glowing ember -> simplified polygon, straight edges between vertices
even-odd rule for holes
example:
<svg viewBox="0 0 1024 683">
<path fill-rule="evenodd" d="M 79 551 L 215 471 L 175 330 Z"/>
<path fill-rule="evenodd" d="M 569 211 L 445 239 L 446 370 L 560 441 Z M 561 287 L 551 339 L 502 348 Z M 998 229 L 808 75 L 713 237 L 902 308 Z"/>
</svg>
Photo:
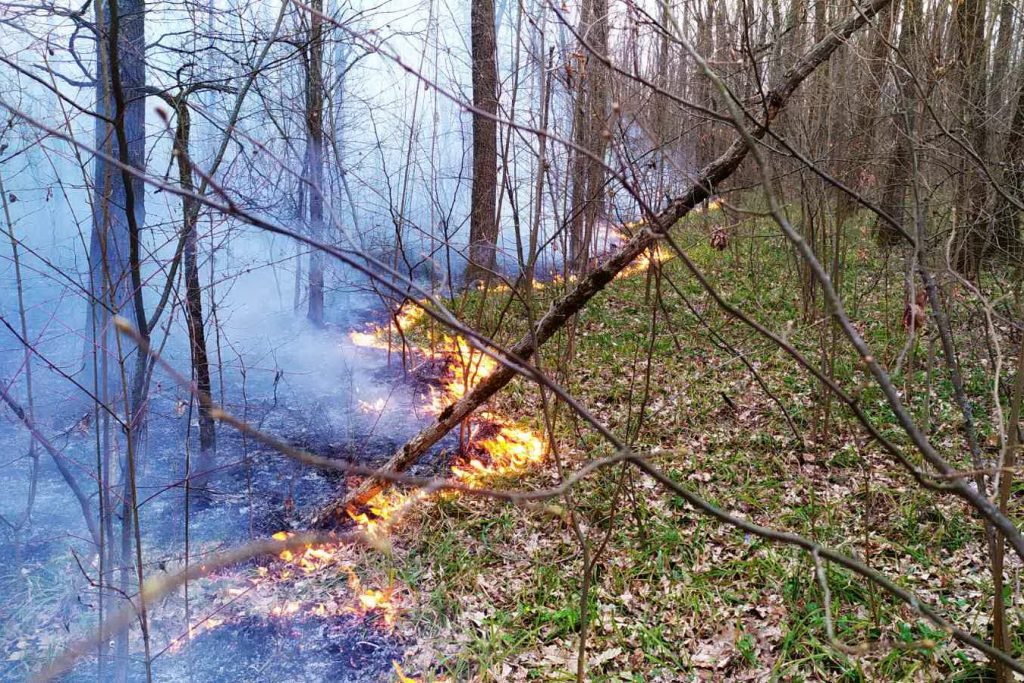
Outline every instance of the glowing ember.
<svg viewBox="0 0 1024 683">
<path fill-rule="evenodd" d="M 283 605 L 275 606 L 271 608 L 270 612 L 271 616 L 280 617 L 290 616 L 299 612 L 301 605 L 298 601 L 288 601 Z"/>
<path fill-rule="evenodd" d="M 395 598 L 396 587 L 392 585 L 382 589 L 365 588 L 352 568 L 351 547 L 344 545 L 307 545 L 300 551 L 284 551 L 278 556 L 285 566 L 264 568 L 252 579 L 253 587 L 259 590 L 277 592 L 286 587 L 287 581 L 296 575 L 296 569 L 306 576 L 320 571 L 336 575 L 339 571 L 347 574 L 351 599 L 347 601 L 307 603 L 290 598 L 286 600 L 274 602 L 267 613 L 269 617 L 282 618 L 301 613 L 307 613 L 322 617 L 344 614 L 353 614 L 363 617 L 375 614 L 388 629 L 394 625 L 401 611 L 401 606 Z M 281 531 L 272 535 L 275 540 L 285 540 L 293 536 L 293 532 Z M 243 589 L 232 588 L 228 592 L 234 594 Z M 267 602 L 265 598 L 256 602 L 263 605 Z"/>
<path fill-rule="evenodd" d="M 197 637 L 203 633 L 214 630 L 225 623 L 225 619 L 214 616 L 209 616 L 189 625 L 187 631 L 170 642 L 166 649 L 171 652 L 178 652 L 189 640 Z"/>
</svg>

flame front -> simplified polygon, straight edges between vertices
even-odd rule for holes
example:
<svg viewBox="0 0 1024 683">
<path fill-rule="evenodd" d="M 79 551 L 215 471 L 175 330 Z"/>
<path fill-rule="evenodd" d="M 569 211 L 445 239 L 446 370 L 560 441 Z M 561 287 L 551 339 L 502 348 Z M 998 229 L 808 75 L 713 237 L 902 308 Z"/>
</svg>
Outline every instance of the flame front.
<svg viewBox="0 0 1024 683">
<path fill-rule="evenodd" d="M 234 585 L 222 591 L 215 613 L 189 626 L 185 632 L 167 646 L 174 651 L 191 638 L 247 613 L 274 619 L 285 619 L 304 614 L 325 618 L 347 615 L 373 619 L 373 623 L 390 630 L 403 612 L 403 586 L 391 584 L 377 588 L 364 586 L 353 568 L 359 558 L 349 545 L 307 545 L 301 549 L 281 551 L 277 562 L 258 568 L 246 585 Z M 451 476 L 467 485 L 480 486 L 498 477 L 518 475 L 542 462 L 548 449 L 544 437 L 491 411 L 478 411 L 469 421 L 467 442 L 451 467 Z M 495 372 L 499 363 L 459 336 L 440 335 L 434 338 L 434 351 L 413 346 L 411 352 L 440 366 L 441 372 L 425 397 L 426 408 L 436 415 L 465 396 L 471 389 Z M 379 493 L 359 508 L 347 511 L 353 520 L 367 533 L 384 538 L 404 512 L 430 496 L 422 490 L 404 491 L 394 487 Z M 390 323 L 350 332 L 350 341 L 358 347 L 383 350 L 394 349 L 396 339 L 408 341 L 406 334 L 426 313 L 416 302 L 409 302 L 396 311 Z M 317 601 L 297 599 L 299 579 L 318 574 L 347 574 L 348 596 Z M 641 256 L 618 276 L 623 278 L 645 271 L 651 264 L 667 261 L 672 255 L 657 249 Z M 388 407 L 385 398 L 369 402 L 358 401 L 360 411 L 379 414 Z M 400 683 L 418 681 L 405 675 L 397 661 L 393 664 Z M 293 533 L 281 531 L 272 535 L 275 540 L 287 540 Z"/>
<path fill-rule="evenodd" d="M 283 564 L 270 569 L 264 568 L 252 582 L 259 588 L 301 576 L 307 576 L 319 573 L 345 573 L 348 577 L 348 586 L 351 597 L 348 603 L 329 602 L 307 603 L 293 599 L 277 602 L 269 608 L 268 617 L 288 617 L 305 611 L 321 617 L 352 614 L 362 617 L 376 616 L 389 630 L 395 624 L 403 608 L 401 602 L 397 597 L 399 587 L 392 585 L 381 588 L 365 588 L 353 569 L 356 558 L 352 554 L 351 545 L 305 545 L 301 551 L 284 550 L 277 557 Z M 282 541 L 294 536 L 292 532 L 280 531 L 271 536 L 276 540 Z"/>
<path fill-rule="evenodd" d="M 547 445 L 542 437 L 489 411 L 478 411 L 471 420 L 469 442 L 451 467 L 452 476 L 466 484 L 480 485 L 490 478 L 519 474 L 542 461 Z M 463 337 L 442 334 L 434 338 L 435 350 L 416 348 L 415 352 L 426 360 L 438 362 L 441 368 L 437 379 L 439 386 L 429 386 L 426 393 L 426 408 L 435 415 L 461 399 L 475 386 L 494 373 L 498 366 L 498 361 L 473 346 Z M 366 504 L 348 511 L 350 517 L 369 533 L 380 534 L 385 532 L 401 512 L 428 496 L 421 491 L 405 492 L 392 488 L 377 494 Z M 408 327 L 417 323 L 423 316 L 423 308 L 408 302 L 396 313 L 388 326 L 371 326 L 367 331 L 350 333 L 350 340 L 358 346 L 376 349 L 389 349 L 395 336 L 405 337 Z"/>
</svg>

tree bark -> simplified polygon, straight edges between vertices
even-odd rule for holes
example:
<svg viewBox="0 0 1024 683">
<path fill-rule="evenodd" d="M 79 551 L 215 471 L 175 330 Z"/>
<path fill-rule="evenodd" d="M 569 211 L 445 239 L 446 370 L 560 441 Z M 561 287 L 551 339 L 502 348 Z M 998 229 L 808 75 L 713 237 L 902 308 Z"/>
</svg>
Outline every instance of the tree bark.
<svg viewBox="0 0 1024 683">
<path fill-rule="evenodd" d="M 960 102 L 960 114 L 967 142 L 977 154 L 984 156 L 986 150 L 987 130 L 987 52 L 985 38 L 985 0 L 965 0 L 955 3 L 954 26 L 956 41 L 956 64 Z M 976 273 L 984 256 L 991 248 L 992 238 L 986 215 L 988 187 L 975 161 L 961 154 L 956 186 L 957 234 L 953 255 L 953 266 L 969 276 Z"/>
<path fill-rule="evenodd" d="M 469 261 L 465 277 L 467 282 L 489 280 L 495 268 L 498 233 L 496 214 L 497 168 L 497 130 L 498 80 L 496 58 L 495 14 L 494 0 L 471 0 L 471 34 L 473 105 L 485 114 L 473 114 L 472 131 L 473 148 L 469 251 Z"/>
<path fill-rule="evenodd" d="M 311 5 L 306 89 L 307 169 L 307 182 L 309 186 L 310 233 L 312 238 L 319 241 L 323 240 L 324 214 L 323 175 L 323 114 L 324 104 L 323 81 L 323 0 L 312 0 Z M 324 323 L 324 254 L 318 250 L 312 250 L 310 257 L 308 289 L 308 321 L 321 328 Z"/>
<path fill-rule="evenodd" d="M 92 218 L 89 258 L 90 290 L 89 321 L 85 335 L 102 361 L 110 352 L 110 323 L 113 314 L 125 315 L 142 331 L 146 328 L 145 316 L 140 316 L 141 282 L 134 282 L 132 270 L 133 252 L 137 261 L 139 232 L 145 220 L 145 193 L 141 174 L 145 169 L 145 133 L 144 4 L 142 0 L 120 0 L 114 9 L 118 20 L 116 30 L 111 25 L 111 9 L 108 0 L 96 4 L 97 25 L 100 29 L 97 54 L 97 113 L 108 120 L 98 117 L 95 130 L 96 148 L 141 171 L 138 175 L 122 171 L 100 158 L 96 159 L 94 167 Z M 96 395 L 107 400 L 120 391 L 102 362 L 96 370 L 99 376 Z M 112 33 L 116 38 L 117 54 L 112 57 L 109 43 Z"/>
<path fill-rule="evenodd" d="M 553 303 L 543 317 L 534 324 L 530 332 L 508 350 L 515 359 L 527 360 L 574 315 L 579 311 L 622 270 L 653 245 L 683 217 L 711 195 L 719 185 L 734 173 L 749 151 L 743 136 L 738 136 L 721 156 L 702 169 L 695 183 L 671 201 L 616 252 L 594 270 L 580 279 L 574 289 Z M 764 136 L 767 128 L 777 117 L 796 88 L 867 21 L 888 4 L 890 0 L 870 0 L 829 32 L 782 75 L 777 85 L 766 93 L 762 123 L 747 130 L 756 141 Z M 402 447 L 381 469 L 390 472 L 403 472 L 441 438 L 514 378 L 516 372 L 505 364 L 470 390 L 458 401 L 441 412 L 435 421 Z M 388 484 L 371 476 L 344 498 L 328 504 L 313 517 L 314 525 L 330 525 L 344 519 L 346 509 L 353 504 L 364 503 Z"/>
<path fill-rule="evenodd" d="M 895 65 L 894 72 L 898 93 L 897 106 L 893 119 L 896 135 L 895 145 L 886 169 L 881 206 L 884 212 L 904 225 L 906 220 L 904 208 L 913 152 L 914 137 L 917 127 L 917 114 L 918 104 L 917 89 L 910 72 L 918 66 L 918 36 L 921 26 L 921 0 L 907 0 L 900 33 L 899 50 L 903 63 Z M 877 219 L 875 230 L 876 239 L 881 246 L 890 247 L 902 242 L 902 235 L 895 227 L 881 219 Z"/>
<path fill-rule="evenodd" d="M 608 130 L 608 73 L 600 58 L 608 55 L 608 15 L 607 0 L 584 0 L 582 5 L 579 32 L 599 59 L 594 59 L 586 49 L 580 51 L 587 56 L 579 66 L 573 126 L 576 149 L 573 153 L 572 172 L 572 190 L 570 212 L 570 268 L 578 273 L 585 271 L 590 258 L 595 226 L 605 212 L 605 170 L 603 162 L 607 148 Z M 580 149 L 589 151 L 593 156 L 583 153 Z"/>
</svg>

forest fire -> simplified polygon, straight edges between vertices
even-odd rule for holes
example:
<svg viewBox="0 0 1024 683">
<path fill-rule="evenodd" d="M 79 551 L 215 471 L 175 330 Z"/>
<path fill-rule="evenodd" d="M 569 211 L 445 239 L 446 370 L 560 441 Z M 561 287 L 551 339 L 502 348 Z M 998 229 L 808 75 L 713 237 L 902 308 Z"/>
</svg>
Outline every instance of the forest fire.
<svg viewBox="0 0 1024 683">
<path fill-rule="evenodd" d="M 468 437 L 451 467 L 451 475 L 466 484 L 481 485 L 488 478 L 516 475 L 543 460 L 547 444 L 542 437 L 526 429 L 512 425 L 509 421 L 489 411 L 481 411 L 475 415 L 468 430 Z M 424 359 L 424 366 L 432 364 L 426 395 L 426 408 L 435 415 L 460 399 L 478 383 L 493 373 L 498 367 L 498 361 L 473 346 L 463 337 L 443 334 L 434 338 L 435 351 L 413 346 L 414 352 Z M 367 503 L 349 511 L 349 516 L 370 533 L 379 533 L 388 527 L 397 513 L 427 497 L 422 491 L 407 492 L 391 489 L 377 494 Z M 373 326 L 364 332 L 352 332 L 350 340 L 358 346 L 377 349 L 390 348 L 396 338 L 404 338 L 408 328 L 422 319 L 423 311 L 417 304 L 409 302 L 399 309 L 389 326 Z"/>
<path fill-rule="evenodd" d="M 355 557 L 351 556 L 349 546 L 307 545 L 300 551 L 284 550 L 278 556 L 279 564 L 259 568 L 247 588 L 234 587 L 227 589 L 226 594 L 233 597 L 241 597 L 253 590 L 258 596 L 250 603 L 257 606 L 270 603 L 265 615 L 275 618 L 286 618 L 300 613 L 307 613 L 321 618 L 348 615 L 360 618 L 369 618 L 391 630 L 403 609 L 398 587 L 390 585 L 380 589 L 365 587 L 353 568 Z M 347 577 L 348 599 L 322 601 L 272 600 L 278 589 L 295 579 L 319 573 L 344 573 Z M 292 536 L 292 532 L 281 531 L 273 534 L 273 539 L 283 541 Z M 215 624 L 207 624 L 206 630 L 221 624 L 222 620 Z"/>
<path fill-rule="evenodd" d="M 252 576 L 220 590 L 214 615 L 192 624 L 187 634 L 168 646 L 175 651 L 189 640 L 226 624 L 255 616 L 269 621 L 307 618 L 332 619 L 355 618 L 370 628 L 391 632 L 404 610 L 404 588 L 394 584 L 378 587 L 366 586 L 354 570 L 358 556 L 350 546 L 326 544 L 281 551 L 274 562 L 258 567 Z M 426 388 L 423 399 L 425 410 L 436 414 L 465 395 L 477 383 L 495 371 L 498 362 L 476 349 L 461 337 L 444 335 L 434 338 L 436 352 L 409 344 L 405 334 L 423 317 L 423 310 L 410 302 L 397 311 L 390 323 L 350 333 L 350 340 L 359 347 L 383 350 L 404 342 L 408 351 L 423 359 Z M 519 474 L 544 459 L 546 446 L 542 437 L 491 412 L 479 412 L 468 427 L 464 444 L 451 466 L 451 476 L 467 484 L 481 485 L 493 477 Z M 432 495 L 424 490 L 405 491 L 393 488 L 380 492 L 357 509 L 349 509 L 350 518 L 369 535 L 385 539 L 404 512 Z M 344 595 L 303 599 L 298 587 L 314 576 L 346 576 Z M 359 411 L 370 413 L 384 411 L 388 402 L 382 398 L 358 403 Z M 279 531 L 271 537 L 281 542 L 294 535 L 289 531 Z M 401 680 L 416 680 L 402 675 Z"/>
<path fill-rule="evenodd" d="M 400 586 L 366 587 L 353 569 L 358 559 L 349 546 L 309 545 L 299 550 L 283 550 L 272 564 L 259 567 L 246 584 L 229 587 L 221 594 L 223 603 L 214 615 L 191 626 L 190 639 L 249 614 L 272 620 L 313 617 L 322 619 L 355 618 L 373 628 L 390 633 L 404 610 Z M 423 382 L 422 406 L 426 412 L 437 415 L 498 369 L 498 361 L 476 348 L 460 335 L 432 334 L 430 348 L 418 345 L 409 334 L 425 315 L 418 303 L 409 301 L 396 311 L 389 322 L 349 332 L 349 340 L 358 347 L 383 351 L 400 348 L 420 361 L 411 372 Z M 519 475 L 543 461 L 548 446 L 542 436 L 489 409 L 478 411 L 468 422 L 462 434 L 461 444 L 450 465 L 449 476 L 467 485 L 485 486 L 502 477 Z M 393 487 L 377 493 L 367 502 L 348 510 L 349 518 L 367 534 L 386 539 L 405 512 L 434 495 L 422 489 L 409 490 Z M 312 599 L 297 599 L 295 587 L 313 575 L 346 577 L 344 596 Z M 656 248 L 644 254 L 618 276 L 633 276 L 672 258 L 667 251 Z M 370 414 L 386 411 L 388 401 L 382 398 L 357 402 L 358 411 Z M 294 534 L 282 530 L 272 536 L 276 540 L 285 540 Z M 186 641 L 183 637 L 171 646 L 176 649 Z M 399 680 L 416 680 L 399 673 Z"/>
<path fill-rule="evenodd" d="M 591 0 L 547 6 L 465 3 L 92 2 L 74 10 L 60 3 L 4 2 L 0 60 L 0 394 L 0 681 L 329 681 L 333 683 L 507 680 L 1011 679 L 1024 673 L 1019 636 L 1024 533 L 1018 429 L 1024 397 L 1024 302 L 1015 294 L 1024 260 L 1024 43 L 1019 2 L 825 3 L 610 5 Z"/>
<path fill-rule="evenodd" d="M 389 529 L 403 511 L 429 496 L 425 492 L 418 490 L 408 493 L 396 490 L 378 492 L 368 501 L 357 509 L 351 508 L 347 512 L 352 520 L 371 536 L 381 537 L 386 536 Z"/>
</svg>

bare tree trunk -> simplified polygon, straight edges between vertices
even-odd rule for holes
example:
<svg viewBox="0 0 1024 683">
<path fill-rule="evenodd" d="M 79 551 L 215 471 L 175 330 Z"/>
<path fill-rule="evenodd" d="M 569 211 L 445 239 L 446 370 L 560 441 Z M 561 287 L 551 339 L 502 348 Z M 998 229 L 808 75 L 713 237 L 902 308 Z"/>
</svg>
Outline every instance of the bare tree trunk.
<svg viewBox="0 0 1024 683">
<path fill-rule="evenodd" d="M 20 332 L 23 342 L 23 362 L 24 366 L 27 414 L 28 420 L 35 421 L 35 410 L 32 365 L 32 351 L 29 345 L 29 338 L 19 244 L 15 231 L 10 209 L 9 196 L 4 185 L 2 174 L 0 172 L 0 207 L 3 213 L 5 229 L 10 245 L 14 270 Z M 21 533 L 30 524 L 34 507 L 37 489 L 40 460 L 35 438 L 30 435 L 28 455 L 32 463 L 29 475 L 28 491 L 24 514 L 17 524 L 11 524 L 16 536 L 16 564 L 21 565 Z"/>
<path fill-rule="evenodd" d="M 495 268 L 498 231 L 496 215 L 497 169 L 497 126 L 498 82 L 496 58 L 495 15 L 494 0 L 471 0 L 471 21 L 473 104 L 485 114 L 474 114 L 472 127 L 473 135 L 473 173 L 471 195 L 469 262 L 465 277 L 466 281 L 489 280 Z"/>
<path fill-rule="evenodd" d="M 590 152 L 593 157 L 578 150 L 573 151 L 572 180 L 572 202 L 570 208 L 570 266 L 574 272 L 584 272 L 590 259 L 595 226 L 605 212 L 605 171 L 603 161 L 608 141 L 608 79 L 605 66 L 586 50 L 580 50 L 587 56 L 579 68 L 573 127 L 574 141 L 578 147 Z M 607 0 L 585 0 L 582 4 L 579 33 L 598 56 L 606 58 L 608 53 L 608 17 Z"/>
<path fill-rule="evenodd" d="M 308 52 L 306 102 L 307 154 L 307 180 L 309 187 L 310 233 L 313 239 L 322 240 L 324 223 L 323 168 L 323 113 L 324 105 L 323 82 L 323 0 L 312 0 L 311 4 Z M 319 327 L 324 325 L 324 255 L 318 250 L 311 250 L 308 286 L 308 320 Z"/>
<path fill-rule="evenodd" d="M 1018 68 L 1019 72 L 1017 83 L 1018 94 L 1005 147 L 1005 160 L 1002 178 L 1004 191 L 1018 203 L 1024 203 L 1024 60 Z M 995 232 L 995 246 L 1019 269 L 1024 251 L 1021 234 L 1023 227 L 1021 220 L 1021 212 L 1014 202 L 999 195 L 996 199 Z"/>
<path fill-rule="evenodd" d="M 1019 440 L 1019 427 L 1021 415 L 1021 404 L 1024 399 L 1024 344 L 1021 344 L 1018 353 L 1013 393 L 1010 405 L 1006 444 L 1004 444 L 999 465 L 1002 469 L 998 481 L 998 504 L 1001 512 L 1007 515 Z M 993 540 L 992 566 L 994 595 L 993 618 L 993 645 L 1005 652 L 1011 652 L 1012 648 L 1006 606 L 1006 597 L 1004 587 L 1005 541 L 1003 537 L 997 534 Z M 999 683 L 1014 680 L 1012 673 L 1001 662 L 993 662 Z M 1014 597 L 1011 591 L 1011 602 Z"/>
<path fill-rule="evenodd" d="M 961 101 L 960 113 L 967 142 L 977 154 L 984 155 L 986 150 L 987 130 L 986 114 L 987 106 L 987 55 L 985 35 L 986 0 L 964 0 L 955 4 L 954 23 L 956 42 L 956 63 L 959 94 Z M 987 226 L 988 187 L 974 160 L 960 152 L 959 172 L 956 185 L 957 233 L 953 256 L 955 268 L 971 276 L 976 273 L 983 257 L 991 247 L 991 231 Z"/>
<path fill-rule="evenodd" d="M 212 385 L 203 316 L 202 289 L 199 276 L 198 257 L 198 231 L 199 205 L 190 195 L 195 192 L 192 179 L 193 171 L 190 152 L 191 119 L 187 103 L 178 99 L 176 106 L 177 123 L 175 137 L 175 156 L 179 172 L 179 184 L 189 193 L 182 196 L 183 226 L 183 261 L 186 292 L 186 315 L 193 372 L 198 392 L 198 413 L 200 453 L 194 470 L 198 474 L 190 479 L 200 488 L 204 488 L 215 463 L 216 438 L 215 423 L 212 417 L 210 398 Z"/>
<path fill-rule="evenodd" d="M 918 64 L 918 36 L 921 26 L 921 0 L 907 0 L 902 21 L 899 43 L 900 57 L 904 63 L 895 64 L 893 69 L 898 90 L 896 111 L 893 116 L 896 133 L 895 147 L 886 169 L 881 206 L 884 212 L 902 224 L 905 222 L 905 202 L 912 161 L 912 147 L 917 126 L 918 99 L 916 86 L 911 75 Z M 879 218 L 876 223 L 876 239 L 881 246 L 893 246 L 903 239 L 894 226 Z"/>
<path fill-rule="evenodd" d="M 86 331 L 95 351 L 92 370 L 97 398 L 112 408 L 123 407 L 126 426 L 125 453 L 121 466 L 122 507 L 120 556 L 108 566 L 119 566 L 120 593 L 127 594 L 131 578 L 141 576 L 140 547 L 137 543 L 135 559 L 129 555 L 133 528 L 138 541 L 137 508 L 135 497 L 135 448 L 144 419 L 144 404 L 146 359 L 125 340 L 117 339 L 111 325 L 114 314 L 131 319 L 143 340 L 149 340 L 149 328 L 143 301 L 140 248 L 140 235 L 145 219 L 144 188 L 141 174 L 132 174 L 97 157 L 95 164 L 93 220 L 89 259 L 90 275 L 90 315 Z M 97 45 L 97 109 L 104 118 L 96 123 L 96 145 L 126 166 L 145 171 L 145 0 L 109 0 L 96 3 Z M 115 478 L 111 465 L 111 450 L 119 440 L 105 434 L 100 480 L 104 487 L 101 517 L 114 517 L 108 494 Z M 118 680 L 126 679 L 129 647 L 127 633 L 121 633 L 116 640 L 117 665 L 114 676 Z M 149 674 L 149 643 L 144 604 L 139 607 Z M 119 376 L 110 370 L 119 366 Z M 110 429 L 109 419 L 103 422 Z"/>
<path fill-rule="evenodd" d="M 92 230 L 89 256 L 91 301 L 90 314 L 96 321 L 97 336 L 86 335 L 103 354 L 111 351 L 103 341 L 113 313 L 122 314 L 142 330 L 147 323 L 137 319 L 141 291 L 136 291 L 130 270 L 133 249 L 137 252 L 138 235 L 145 218 L 145 196 L 142 177 L 122 171 L 98 157 L 95 162 Z M 120 0 L 113 9 L 107 0 L 96 4 L 97 24 L 101 30 L 97 60 L 97 112 L 114 123 L 96 119 L 96 147 L 140 171 L 145 169 L 144 51 L 143 4 L 141 0 Z M 103 377 L 100 395 L 110 398 L 112 377 Z M 109 35 L 117 36 L 117 55 L 111 55 Z M 117 27 L 112 26 L 111 13 L 119 19 Z"/>
<path fill-rule="evenodd" d="M 1001 124 L 1007 117 L 1003 109 L 1008 104 L 1012 105 L 1013 79 L 1008 77 L 1013 49 L 1015 4 L 1014 0 L 1000 0 L 999 5 L 999 16 L 998 30 L 993 50 L 991 78 L 988 90 L 989 131 L 988 136 L 989 148 L 986 152 L 986 158 L 998 159 L 1002 156 L 999 146 L 1002 131 Z"/>
</svg>

